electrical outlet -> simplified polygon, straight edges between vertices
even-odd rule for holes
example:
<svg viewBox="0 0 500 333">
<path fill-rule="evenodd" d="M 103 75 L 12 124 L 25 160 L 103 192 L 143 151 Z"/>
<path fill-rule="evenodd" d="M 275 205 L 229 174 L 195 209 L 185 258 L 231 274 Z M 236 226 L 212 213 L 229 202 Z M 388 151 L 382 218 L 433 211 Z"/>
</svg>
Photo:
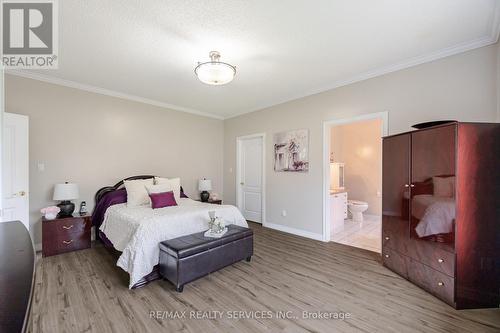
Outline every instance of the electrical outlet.
<svg viewBox="0 0 500 333">
<path fill-rule="evenodd" d="M 287 215 L 287 211 L 286 210 L 282 210 L 282 214 L 281 212 L 282 217 L 286 217 Z"/>
<path fill-rule="evenodd" d="M 43 172 L 45 169 L 45 164 L 42 162 L 38 162 L 37 164 L 37 168 L 39 172 Z"/>
</svg>

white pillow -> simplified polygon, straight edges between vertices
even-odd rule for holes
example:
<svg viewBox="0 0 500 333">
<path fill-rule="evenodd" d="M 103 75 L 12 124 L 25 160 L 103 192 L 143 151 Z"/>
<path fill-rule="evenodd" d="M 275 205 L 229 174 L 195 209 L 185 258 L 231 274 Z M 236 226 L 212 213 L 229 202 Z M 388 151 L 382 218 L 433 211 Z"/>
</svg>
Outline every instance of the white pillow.
<svg viewBox="0 0 500 333">
<path fill-rule="evenodd" d="M 445 197 L 450 198 L 454 197 L 455 189 L 455 177 L 433 177 L 434 196 L 441 197 Z"/>
<path fill-rule="evenodd" d="M 127 193 L 127 207 L 135 207 L 145 205 L 150 205 L 150 200 L 149 195 L 146 189 L 146 186 L 153 185 L 154 181 L 152 177 L 151 179 L 129 180 L 124 181 L 124 185 Z"/>
<path fill-rule="evenodd" d="M 174 191 L 173 190 L 169 183 L 163 183 L 165 184 L 151 185 L 146 185 L 146 189 L 148 193 L 148 194 L 161 193 L 172 191 Z"/>
<path fill-rule="evenodd" d="M 157 185 L 161 185 L 166 184 L 170 185 L 172 191 L 173 191 L 175 199 L 178 202 L 180 198 L 180 178 L 175 178 L 169 179 L 167 178 L 155 177 L 155 184 Z"/>
</svg>

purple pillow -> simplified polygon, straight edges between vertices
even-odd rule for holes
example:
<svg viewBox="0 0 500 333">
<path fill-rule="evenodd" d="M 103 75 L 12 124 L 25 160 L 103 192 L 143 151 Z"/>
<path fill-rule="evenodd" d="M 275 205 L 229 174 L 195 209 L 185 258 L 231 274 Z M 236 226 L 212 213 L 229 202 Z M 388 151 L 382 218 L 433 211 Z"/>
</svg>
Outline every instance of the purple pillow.
<svg viewBox="0 0 500 333">
<path fill-rule="evenodd" d="M 177 206 L 177 203 L 175 199 L 173 191 L 168 191 L 170 192 L 154 193 L 149 194 L 150 198 L 151 198 L 152 208 L 154 209 L 167 207 L 172 206 Z"/>
<path fill-rule="evenodd" d="M 113 191 L 106 193 L 96 205 L 92 214 L 92 224 L 97 227 L 100 226 L 104 218 L 105 213 L 108 208 L 113 205 L 127 202 L 127 194 L 125 188 Z"/>
</svg>

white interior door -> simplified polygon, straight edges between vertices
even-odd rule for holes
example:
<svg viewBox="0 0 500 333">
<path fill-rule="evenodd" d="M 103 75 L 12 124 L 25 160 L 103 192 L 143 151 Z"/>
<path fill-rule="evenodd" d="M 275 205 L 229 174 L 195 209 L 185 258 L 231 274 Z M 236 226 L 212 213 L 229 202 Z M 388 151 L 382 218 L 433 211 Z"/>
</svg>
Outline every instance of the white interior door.
<svg viewBox="0 0 500 333">
<path fill-rule="evenodd" d="M 1 222 L 17 220 L 21 221 L 29 231 L 29 201 L 28 196 L 29 163 L 28 138 L 28 117 L 23 115 L 4 113 L 3 124 L 3 138 L 2 147 L 3 151 L 2 170 L 2 186 L 3 202 Z"/>
<path fill-rule="evenodd" d="M 262 210 L 263 188 L 263 138 L 262 136 L 245 139 L 241 139 L 239 145 L 240 150 L 239 157 L 240 158 L 239 165 L 239 207 L 244 217 L 248 220 L 255 222 L 262 223 Z"/>
</svg>

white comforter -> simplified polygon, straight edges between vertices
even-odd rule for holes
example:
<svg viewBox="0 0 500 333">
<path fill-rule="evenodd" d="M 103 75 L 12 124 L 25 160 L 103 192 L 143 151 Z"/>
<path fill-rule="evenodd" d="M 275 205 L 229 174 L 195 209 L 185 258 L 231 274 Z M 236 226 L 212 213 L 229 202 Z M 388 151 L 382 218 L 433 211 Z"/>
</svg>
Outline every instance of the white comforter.
<svg viewBox="0 0 500 333">
<path fill-rule="evenodd" d="M 420 219 L 418 224 L 415 229 L 419 237 L 429 236 L 433 235 L 453 232 L 453 222 L 455 219 L 455 198 L 449 198 L 437 197 L 430 195 L 417 195 L 413 197 L 412 206 L 412 215 Z"/>
<path fill-rule="evenodd" d="M 123 252 L 118 260 L 117 265 L 129 273 L 130 277 L 129 289 L 143 277 L 151 272 L 153 268 L 159 261 L 159 243 L 162 241 L 202 231 L 207 230 L 209 219 L 208 212 L 212 210 L 216 211 L 216 216 L 221 217 L 228 223 L 248 227 L 247 222 L 236 207 L 228 205 L 216 205 L 198 202 L 187 198 L 181 198 L 178 202 L 178 206 L 155 209 L 148 207 L 128 207 L 124 204 L 113 205 L 106 210 L 105 217 L 100 229 L 113 244 L 116 249 Z"/>
</svg>

